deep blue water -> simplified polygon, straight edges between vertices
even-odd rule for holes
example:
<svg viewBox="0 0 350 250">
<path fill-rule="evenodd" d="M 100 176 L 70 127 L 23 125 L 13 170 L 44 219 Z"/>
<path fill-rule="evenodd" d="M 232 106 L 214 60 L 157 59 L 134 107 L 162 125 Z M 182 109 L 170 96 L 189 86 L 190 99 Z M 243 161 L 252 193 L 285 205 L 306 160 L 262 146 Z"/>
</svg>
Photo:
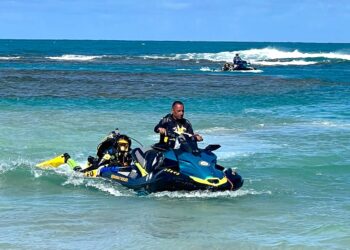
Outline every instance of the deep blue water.
<svg viewBox="0 0 350 250">
<path fill-rule="evenodd" d="M 270 43 L 121 41 L 11 40 L 0 40 L 0 249 L 36 249 L 43 248 L 66 249 L 117 249 L 124 248 L 141 249 L 201 249 L 206 248 L 227 249 L 348 249 L 350 244 L 348 223 L 350 219 L 350 156 L 350 44 Z M 245 178 L 245 184 L 241 190 L 234 192 L 211 193 L 203 192 L 167 192 L 142 196 L 120 186 L 101 180 L 84 178 L 63 167 L 56 170 L 41 170 L 34 167 L 39 162 L 67 151 L 83 165 L 88 155 L 96 153 L 96 146 L 105 135 L 116 127 L 148 146 L 159 140 L 152 130 L 160 118 L 169 112 L 171 103 L 178 98 L 185 103 L 186 115 L 196 131 L 203 135 L 202 147 L 212 142 L 223 145 L 217 152 L 219 163 L 227 167 L 234 167 Z M 221 72 L 221 67 L 226 61 L 230 61 L 237 52 L 258 69 L 250 72 Z"/>
</svg>

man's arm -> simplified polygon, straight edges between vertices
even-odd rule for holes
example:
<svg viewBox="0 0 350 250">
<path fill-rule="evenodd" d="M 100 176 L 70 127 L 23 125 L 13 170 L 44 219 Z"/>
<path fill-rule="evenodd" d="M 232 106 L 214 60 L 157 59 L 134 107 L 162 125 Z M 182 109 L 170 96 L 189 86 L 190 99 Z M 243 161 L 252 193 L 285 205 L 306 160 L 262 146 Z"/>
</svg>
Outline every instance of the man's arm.
<svg viewBox="0 0 350 250">
<path fill-rule="evenodd" d="M 194 134 L 192 126 L 190 122 L 186 119 L 185 122 L 186 120 L 186 127 L 185 125 L 186 131 L 186 132 L 192 135 Z"/>
<path fill-rule="evenodd" d="M 162 118 L 156 126 L 155 125 L 154 132 L 156 133 L 165 134 L 166 130 L 166 123 L 167 119 L 166 118 Z"/>
<path fill-rule="evenodd" d="M 164 119 L 161 119 L 158 124 L 154 127 L 154 131 L 155 133 L 159 133 L 159 128 L 160 128 L 162 124 L 162 120 Z"/>
<path fill-rule="evenodd" d="M 203 139 L 201 135 L 197 134 L 194 133 L 193 130 L 191 123 L 187 120 L 186 121 L 187 127 L 186 129 L 187 133 L 191 134 L 195 137 L 197 141 L 203 141 Z"/>
</svg>

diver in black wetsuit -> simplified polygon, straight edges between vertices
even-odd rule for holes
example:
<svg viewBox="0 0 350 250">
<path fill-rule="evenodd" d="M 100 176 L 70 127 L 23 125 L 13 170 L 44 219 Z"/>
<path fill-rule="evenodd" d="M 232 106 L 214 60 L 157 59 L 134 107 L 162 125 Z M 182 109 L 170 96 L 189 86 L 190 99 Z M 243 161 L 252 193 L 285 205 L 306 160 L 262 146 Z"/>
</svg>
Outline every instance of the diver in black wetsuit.
<svg viewBox="0 0 350 250">
<path fill-rule="evenodd" d="M 97 157 L 89 156 L 88 159 L 88 164 L 87 168 L 82 169 L 79 167 L 77 167 L 73 170 L 84 172 L 90 171 L 98 168 L 101 166 L 106 166 L 110 165 L 112 166 L 127 167 L 131 165 L 132 159 L 130 152 L 131 152 L 131 141 L 129 137 L 125 135 L 121 135 L 117 129 L 109 134 L 97 147 Z"/>
</svg>

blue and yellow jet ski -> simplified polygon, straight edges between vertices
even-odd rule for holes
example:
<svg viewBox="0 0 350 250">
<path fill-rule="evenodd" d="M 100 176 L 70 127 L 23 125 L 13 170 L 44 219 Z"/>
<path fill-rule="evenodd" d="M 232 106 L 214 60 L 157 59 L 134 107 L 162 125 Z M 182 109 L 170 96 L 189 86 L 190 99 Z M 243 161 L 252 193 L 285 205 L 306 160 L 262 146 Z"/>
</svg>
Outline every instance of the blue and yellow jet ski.
<svg viewBox="0 0 350 250">
<path fill-rule="evenodd" d="M 133 160 L 131 165 L 126 167 L 109 165 L 100 167 L 96 169 L 88 171 L 80 170 L 85 176 L 92 177 L 101 177 L 121 184 L 126 187 L 134 190 L 143 192 L 176 191 L 182 190 L 186 191 L 203 190 L 217 191 L 232 190 L 237 190 L 243 185 L 243 181 L 242 177 L 230 168 L 227 169 L 217 164 L 217 156 L 212 152 L 220 147 L 220 145 L 209 145 L 203 149 L 198 148 L 197 143 L 194 138 L 187 134 L 183 134 L 176 137 L 176 141 L 174 149 L 162 144 L 155 144 L 151 150 L 144 151 L 140 148 L 133 149 L 131 153 Z M 73 169 L 77 169 L 77 164 L 68 154 L 64 154 L 55 158 L 37 165 L 40 167 L 46 167 L 50 166 L 55 167 L 66 163 Z"/>
</svg>

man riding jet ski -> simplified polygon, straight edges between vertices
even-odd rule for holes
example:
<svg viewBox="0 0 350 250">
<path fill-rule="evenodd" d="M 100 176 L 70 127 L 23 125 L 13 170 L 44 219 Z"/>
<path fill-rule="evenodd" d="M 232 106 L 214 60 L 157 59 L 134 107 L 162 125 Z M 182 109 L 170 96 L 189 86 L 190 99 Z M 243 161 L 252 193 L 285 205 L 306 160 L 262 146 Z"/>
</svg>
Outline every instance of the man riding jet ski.
<svg viewBox="0 0 350 250">
<path fill-rule="evenodd" d="M 244 60 L 242 60 L 238 53 L 234 57 L 232 65 L 231 63 L 225 63 L 222 68 L 222 71 L 241 71 L 252 70 L 256 70 L 256 68 L 250 66 L 250 65 L 251 64 Z"/>
<path fill-rule="evenodd" d="M 214 191 L 223 190 L 238 190 L 243 184 L 242 178 L 231 169 L 226 169 L 216 163 L 216 155 L 211 152 L 221 147 L 218 145 L 210 145 L 203 149 L 198 148 L 197 141 L 201 141 L 204 139 L 198 134 L 194 133 L 191 123 L 184 116 L 184 104 L 179 101 L 174 101 L 171 108 L 171 113 L 162 118 L 159 123 L 155 126 L 154 131 L 160 134 L 160 141 L 149 150 L 144 150 L 137 148 L 131 151 L 133 162 L 130 167 L 128 174 L 126 169 L 121 169 L 116 166 L 111 166 L 108 168 L 103 168 L 99 170 L 99 175 L 103 177 L 113 179 L 126 186 L 135 190 L 144 190 L 149 192 L 185 190 L 189 191 L 196 190 L 210 190 Z"/>
<path fill-rule="evenodd" d="M 133 160 L 133 164 L 126 168 L 115 165 L 106 166 L 99 169 L 98 176 L 115 181 L 123 185 L 136 191 L 156 192 L 163 191 L 176 191 L 183 190 L 187 191 L 202 190 L 218 191 L 231 190 L 238 190 L 243 184 L 243 178 L 230 168 L 227 169 L 217 164 L 217 159 L 213 151 L 220 147 L 219 145 L 210 145 L 203 149 L 198 148 L 197 143 L 193 136 L 186 133 L 179 135 L 166 134 L 167 136 L 175 139 L 175 144 L 174 148 L 170 147 L 165 144 L 155 144 L 151 150 L 144 151 L 140 148 L 133 149 L 131 153 Z M 85 172 L 88 177 L 90 172 Z M 95 175 L 92 172 L 91 176 Z"/>
</svg>

